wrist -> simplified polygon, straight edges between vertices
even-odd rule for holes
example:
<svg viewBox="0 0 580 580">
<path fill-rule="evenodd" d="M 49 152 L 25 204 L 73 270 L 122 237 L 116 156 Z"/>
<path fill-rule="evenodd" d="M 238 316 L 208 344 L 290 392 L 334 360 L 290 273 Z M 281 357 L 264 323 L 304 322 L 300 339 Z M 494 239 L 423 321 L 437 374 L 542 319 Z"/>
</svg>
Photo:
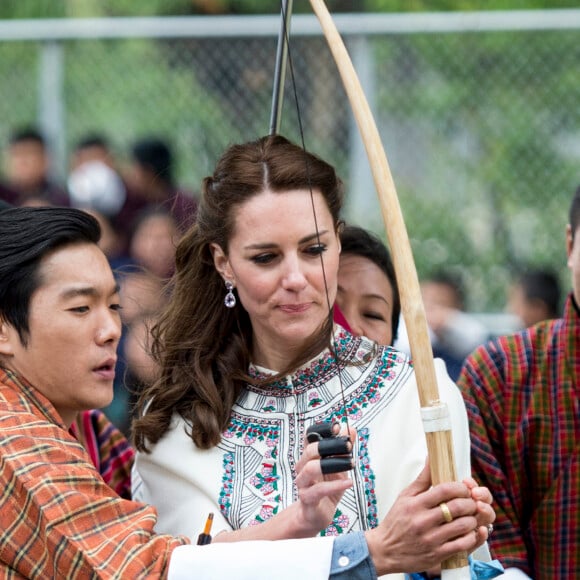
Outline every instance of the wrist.
<svg viewBox="0 0 580 580">
<path fill-rule="evenodd" d="M 397 572 L 397 571 L 394 567 L 393 559 L 389 558 L 388 551 L 386 551 L 379 535 L 378 528 L 365 531 L 365 539 L 366 539 L 370 557 L 375 567 L 379 577 L 385 574 Z"/>
<path fill-rule="evenodd" d="M 284 526 L 286 530 L 284 537 L 293 538 L 308 538 L 317 535 L 321 530 L 320 528 L 316 528 L 307 520 L 304 508 L 299 499 L 298 501 L 292 504 L 282 511 L 277 517 L 286 519 Z"/>
</svg>

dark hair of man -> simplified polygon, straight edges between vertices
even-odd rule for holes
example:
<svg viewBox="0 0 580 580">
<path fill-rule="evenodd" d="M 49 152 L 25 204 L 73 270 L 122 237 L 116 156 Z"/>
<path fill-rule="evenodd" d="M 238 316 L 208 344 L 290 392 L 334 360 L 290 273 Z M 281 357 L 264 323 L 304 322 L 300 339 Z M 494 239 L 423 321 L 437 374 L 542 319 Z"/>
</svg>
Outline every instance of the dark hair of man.
<svg viewBox="0 0 580 580">
<path fill-rule="evenodd" d="M 26 347 L 29 334 L 29 308 L 32 295 L 40 286 L 39 266 L 43 257 L 54 250 L 70 244 L 81 243 L 98 243 L 101 234 L 98 222 L 87 213 L 77 209 L 50 207 L 16 207 L 0 210 L 0 319 L 10 324 L 18 333 L 22 344 Z"/>
<path fill-rule="evenodd" d="M 86 135 L 77 142 L 74 147 L 74 151 L 79 151 L 84 149 L 95 148 L 99 148 L 105 150 L 110 150 L 110 145 L 109 141 L 105 136 L 98 133 L 92 133 Z"/>
<path fill-rule="evenodd" d="M 169 185 L 174 185 L 173 164 L 173 157 L 172 152 L 168 144 L 161 139 L 154 137 L 145 138 L 135 143 L 132 149 L 132 154 L 135 161 L 144 168 L 153 173 L 156 178 Z"/>
<path fill-rule="evenodd" d="M 374 263 L 385 275 L 393 290 L 392 319 L 391 318 L 392 337 L 392 341 L 396 340 L 401 310 L 401 305 L 395 271 L 390 253 L 385 244 L 376 236 L 370 232 L 360 227 L 351 225 L 347 225 L 342 230 L 340 235 L 341 245 L 341 255 L 350 255 L 359 256 L 367 259 Z"/>
<path fill-rule="evenodd" d="M 453 291 L 455 300 L 454 307 L 460 310 L 465 310 L 465 288 L 463 279 L 459 272 L 452 271 L 447 269 L 441 269 L 433 272 L 427 277 L 425 278 L 425 282 L 430 282 L 448 287 Z"/>
<path fill-rule="evenodd" d="M 10 136 L 9 141 L 10 145 L 12 145 L 23 142 L 32 141 L 37 143 L 43 146 L 46 146 L 46 139 L 40 131 L 34 127 L 25 127 L 15 130 Z"/>
<path fill-rule="evenodd" d="M 139 403 L 139 410 L 148 410 L 133 423 L 135 444 L 139 450 L 146 451 L 162 437 L 169 428 L 173 413 L 179 413 L 191 429 L 190 436 L 198 448 L 207 449 L 217 446 L 230 417 L 231 410 L 245 382 L 263 384 L 248 376 L 253 333 L 248 314 L 240 304 L 230 309 L 224 307 L 225 283 L 215 268 L 210 244 L 218 244 L 227 256 L 239 208 L 251 199 L 267 190 L 277 194 L 300 189 L 321 192 L 337 229 L 342 201 L 342 184 L 331 165 L 280 136 L 268 136 L 249 143 L 234 145 L 227 149 L 218 162 L 212 175 L 203 180 L 202 195 L 195 224 L 184 234 L 176 249 L 175 271 L 170 288 L 172 299 L 153 329 L 153 353 L 160 365 L 160 380 L 142 392 Z M 315 356 L 331 343 L 332 317 L 330 312 L 325 326 L 306 343 L 302 353 L 276 376 L 285 375 Z"/>
<path fill-rule="evenodd" d="M 534 269 L 521 273 L 518 282 L 527 301 L 539 301 L 546 306 L 547 313 L 549 318 L 556 318 L 560 316 L 560 304 L 561 292 L 558 277 L 553 271 L 544 269 Z"/>
</svg>

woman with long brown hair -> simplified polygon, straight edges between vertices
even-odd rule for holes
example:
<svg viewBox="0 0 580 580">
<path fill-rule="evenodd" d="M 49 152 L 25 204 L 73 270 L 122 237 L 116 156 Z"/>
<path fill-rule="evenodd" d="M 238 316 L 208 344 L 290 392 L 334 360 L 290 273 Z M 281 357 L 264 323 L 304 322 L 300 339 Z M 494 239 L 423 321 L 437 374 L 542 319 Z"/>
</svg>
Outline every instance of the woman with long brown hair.
<svg viewBox="0 0 580 580">
<path fill-rule="evenodd" d="M 138 450 L 134 496 L 155 505 L 159 512 L 158 530 L 195 536 L 201 530 L 208 512 L 214 512 L 215 541 L 286 538 L 363 531 L 371 550 L 377 529 L 389 530 L 393 561 L 386 571 L 413 571 L 419 563 L 438 563 L 454 551 L 474 549 L 487 538 L 486 526 L 494 519 L 490 494 L 471 480 L 466 484 L 446 483 L 431 488 L 425 465 L 426 449 L 412 364 L 403 354 L 362 337 L 355 337 L 332 323 L 340 248 L 342 185 L 331 165 L 277 135 L 230 147 L 219 160 L 212 176 L 205 178 L 197 220 L 178 244 L 170 303 L 155 326 L 153 351 L 161 367 L 161 378 L 141 395 L 142 416 L 133 425 Z M 461 396 L 442 366 L 437 367 L 441 397 L 450 406 L 459 476 L 469 478 L 469 442 L 466 417 Z M 349 437 L 318 444 L 304 441 L 308 427 L 320 422 L 339 423 L 348 428 Z M 331 472 L 349 453 L 353 463 L 352 476 Z"/>
</svg>

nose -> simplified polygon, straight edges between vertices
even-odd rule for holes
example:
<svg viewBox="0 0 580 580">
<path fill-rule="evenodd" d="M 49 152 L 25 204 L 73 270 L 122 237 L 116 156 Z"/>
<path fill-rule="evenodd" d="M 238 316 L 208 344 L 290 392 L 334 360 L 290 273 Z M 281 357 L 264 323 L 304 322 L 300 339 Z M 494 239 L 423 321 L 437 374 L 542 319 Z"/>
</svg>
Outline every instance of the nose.
<svg viewBox="0 0 580 580">
<path fill-rule="evenodd" d="M 303 266 L 297 256 L 291 256 L 285 262 L 285 266 L 282 281 L 282 286 L 285 290 L 294 291 L 302 290 L 307 284 L 307 279 L 303 270 Z"/>
<path fill-rule="evenodd" d="M 120 317 L 118 313 L 107 308 L 107 310 L 99 320 L 99 324 L 97 329 L 96 338 L 98 344 L 104 345 L 108 343 L 118 343 L 121 337 L 122 327 Z"/>
<path fill-rule="evenodd" d="M 360 323 L 360 322 L 356 317 L 352 317 L 352 316 L 349 318 L 345 316 L 346 320 L 350 327 L 351 333 L 356 336 L 361 336 L 365 334 L 363 327 Z"/>
</svg>

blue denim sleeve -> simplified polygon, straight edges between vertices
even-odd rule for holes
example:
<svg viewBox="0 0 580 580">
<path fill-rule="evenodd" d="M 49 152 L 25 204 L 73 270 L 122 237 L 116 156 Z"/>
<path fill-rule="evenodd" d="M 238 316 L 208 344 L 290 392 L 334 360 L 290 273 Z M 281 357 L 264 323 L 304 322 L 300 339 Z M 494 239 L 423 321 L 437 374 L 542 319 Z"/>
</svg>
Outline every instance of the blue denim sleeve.
<svg viewBox="0 0 580 580">
<path fill-rule="evenodd" d="M 334 541 L 329 579 L 332 580 L 376 580 L 377 574 L 373 563 L 370 557 L 365 537 L 363 532 L 353 532 L 346 534 L 337 536 Z"/>
</svg>

